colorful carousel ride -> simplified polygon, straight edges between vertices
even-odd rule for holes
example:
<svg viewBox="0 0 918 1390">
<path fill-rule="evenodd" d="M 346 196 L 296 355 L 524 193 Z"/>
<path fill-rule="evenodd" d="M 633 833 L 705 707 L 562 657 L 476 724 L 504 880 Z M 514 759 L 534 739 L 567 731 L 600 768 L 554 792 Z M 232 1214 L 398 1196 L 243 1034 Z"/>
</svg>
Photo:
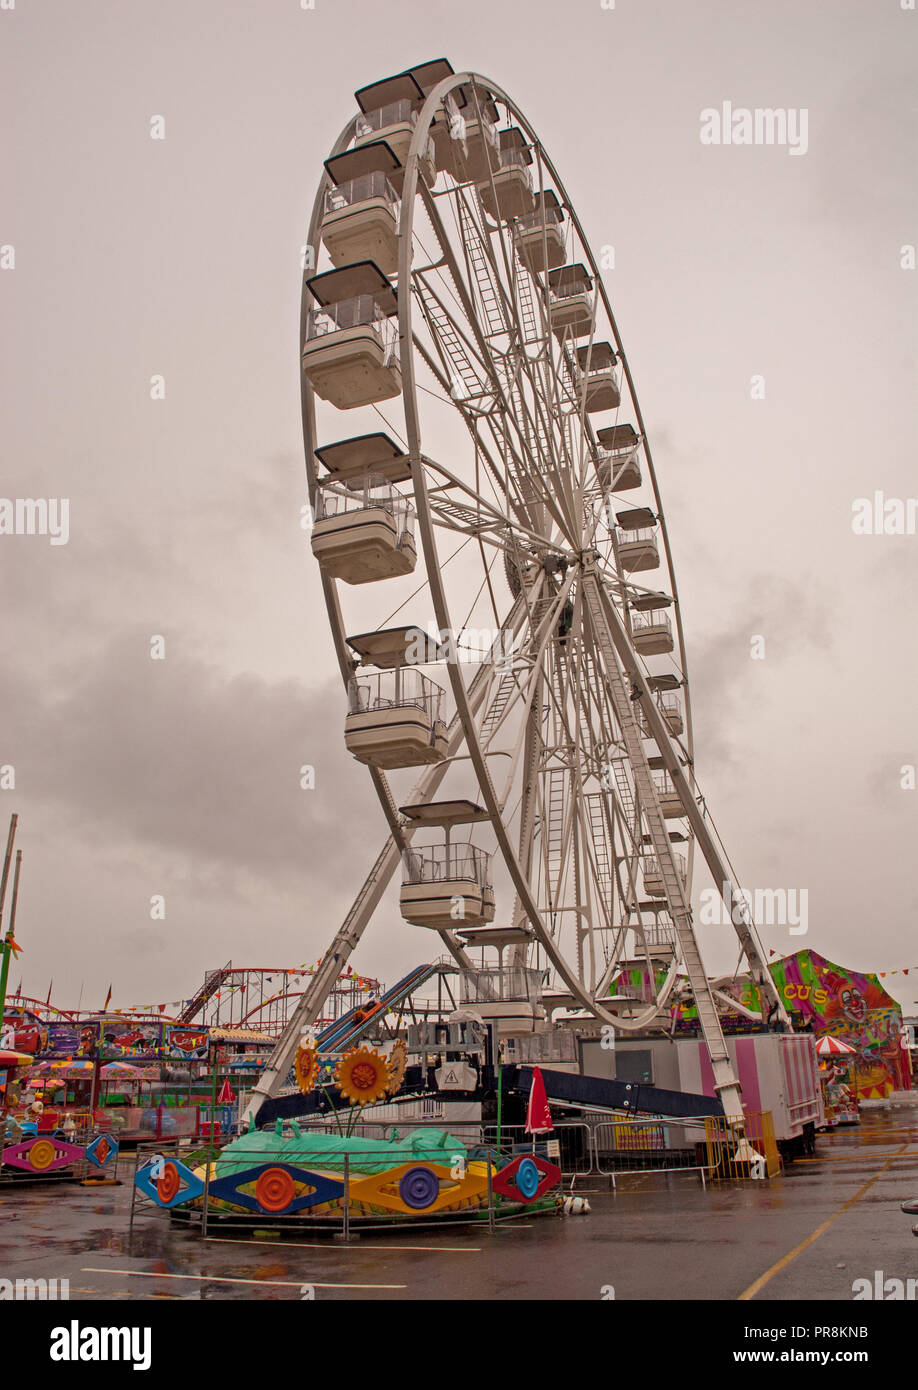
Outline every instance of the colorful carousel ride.
<svg viewBox="0 0 918 1390">
<path fill-rule="evenodd" d="M 47 1132 L 38 1132 L 44 1108 L 40 1102 L 34 1102 L 17 1114 L 8 1109 L 0 1111 L 0 1185 L 27 1182 L 109 1182 L 115 1179 L 119 1149 L 118 1142 L 111 1135 L 94 1131 L 89 1114 L 70 1113 L 66 1125 Z M 4 1100 L 8 1103 L 9 1089 L 15 1082 L 16 1072 L 32 1065 L 34 1058 L 0 1051 L 0 1066 L 7 1077 Z"/>
<path fill-rule="evenodd" d="M 389 1225 L 506 1219 L 522 1215 L 558 1213 L 561 1202 L 561 1169 L 538 1152 L 522 1152 L 505 1156 L 488 1147 L 471 1145 L 439 1129 L 419 1128 L 402 1136 L 395 1128 L 386 1139 L 362 1137 L 351 1132 L 365 1105 L 377 1105 L 395 1093 L 405 1066 L 397 1046 L 387 1057 L 365 1045 L 342 1054 L 335 1071 L 334 1130 L 307 1129 L 295 1121 L 278 1120 L 272 1130 L 250 1129 L 214 1156 L 154 1154 L 136 1169 L 134 1194 L 168 1211 L 175 1222 L 234 1227 L 305 1226 L 338 1230 L 355 1225 Z M 309 1040 L 299 1049 L 295 1071 L 301 1090 L 320 1084 L 314 1046 Z"/>
</svg>

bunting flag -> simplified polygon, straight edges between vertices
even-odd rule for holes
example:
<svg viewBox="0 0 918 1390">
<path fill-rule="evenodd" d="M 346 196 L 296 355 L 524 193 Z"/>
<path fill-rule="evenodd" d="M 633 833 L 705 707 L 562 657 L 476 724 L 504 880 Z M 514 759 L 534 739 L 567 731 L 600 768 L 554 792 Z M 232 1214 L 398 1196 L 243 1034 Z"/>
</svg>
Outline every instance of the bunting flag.
<svg viewBox="0 0 918 1390">
<path fill-rule="evenodd" d="M 106 997 L 105 1002 L 103 1005 L 102 1012 L 105 1012 L 108 1008 L 112 995 L 112 986 L 110 983 Z"/>
<path fill-rule="evenodd" d="M 264 976 L 265 983 L 273 983 L 277 978 L 282 986 L 273 994 L 265 997 L 260 1001 L 263 1006 L 283 999 L 291 990 L 291 982 L 287 977 L 296 976 L 292 983 L 302 983 L 298 972 L 314 976 L 321 961 L 314 965 L 305 965 L 277 970 L 270 976 Z M 128 1017 L 139 1014 L 163 1013 L 167 1010 L 174 1011 L 182 1009 L 189 1001 L 183 998 L 163 1003 L 134 1004 L 120 1009 L 107 1010 L 111 995 L 111 986 L 104 1009 L 122 1017 Z M 356 974 L 351 966 L 339 973 L 338 984 L 362 991 L 376 991 L 382 988 L 379 981 Z M 224 1000 L 246 989 L 246 985 L 236 984 L 232 985 L 224 984 L 211 998 Z"/>
<path fill-rule="evenodd" d="M 16 942 L 12 936 L 8 934 L 7 943 L 8 947 L 15 957 L 17 957 L 22 954 L 22 949 Z"/>
</svg>

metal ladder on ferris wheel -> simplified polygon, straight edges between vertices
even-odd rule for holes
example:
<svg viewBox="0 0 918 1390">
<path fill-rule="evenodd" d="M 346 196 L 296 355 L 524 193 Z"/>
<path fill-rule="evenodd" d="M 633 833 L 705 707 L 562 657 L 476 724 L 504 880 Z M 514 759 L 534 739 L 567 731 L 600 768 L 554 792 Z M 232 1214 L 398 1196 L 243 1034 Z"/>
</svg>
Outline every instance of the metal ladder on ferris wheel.
<svg viewBox="0 0 918 1390">
<path fill-rule="evenodd" d="M 459 220 L 470 265 L 487 325 L 488 337 L 508 333 L 509 329 L 505 307 L 495 285 L 492 268 L 476 222 L 461 199 L 459 205 Z M 505 398 L 509 405 L 509 411 L 529 452 L 546 466 L 552 458 L 551 448 L 541 419 L 532 420 L 515 376 L 507 373 L 502 385 Z M 518 277 L 520 285 L 525 286 L 525 299 L 520 299 L 525 341 L 530 341 L 530 330 L 539 337 L 527 276 Z M 509 450 L 505 462 L 523 500 L 528 504 L 539 500 L 528 477 L 511 465 L 512 454 Z"/>
<path fill-rule="evenodd" d="M 494 385 L 484 385 L 448 315 L 421 282 L 418 292 L 423 311 L 433 335 L 449 364 L 447 368 L 453 394 L 459 403 L 493 397 Z M 529 476 L 518 466 L 512 450 L 507 449 L 504 454 L 504 463 L 519 500 L 526 506 L 537 504 L 540 500 Z"/>
<path fill-rule="evenodd" d="M 531 345 L 536 343 L 545 344 L 549 341 L 548 331 L 536 309 L 532 291 L 532 279 L 516 252 L 514 264 L 516 287 L 522 322 L 524 344 Z M 573 401 L 577 400 L 576 378 L 573 367 L 574 344 L 565 338 L 555 365 L 560 372 L 565 389 L 564 393 Z"/>
<path fill-rule="evenodd" d="M 598 603 L 606 620 L 606 632 L 632 684 L 632 695 L 642 702 L 642 719 L 657 745 L 663 766 L 682 804 L 684 815 L 723 899 L 731 911 L 731 920 L 763 1007 L 763 1016 L 772 1027 L 792 1033 L 793 1027 L 781 994 L 772 975 L 747 902 L 737 883 L 734 872 L 719 837 L 711 824 L 708 809 L 699 803 L 693 776 L 685 771 L 687 764 L 683 751 L 673 736 L 654 697 L 651 686 L 636 660 L 632 640 L 612 600 L 601 585 L 595 564 L 588 562 L 585 570 L 594 603 Z M 649 777 L 649 765 L 644 757 L 644 776 Z M 636 780 L 639 801 L 642 797 L 641 784 Z M 632 709 L 632 724 L 636 727 Z"/>
<path fill-rule="evenodd" d="M 470 360 L 463 344 L 448 315 L 422 281 L 418 291 L 423 310 L 436 340 L 441 346 L 450 363 L 450 374 L 453 390 L 459 384 L 467 399 L 481 398 L 489 392 L 481 380 L 476 369 Z"/>
<path fill-rule="evenodd" d="M 610 854 L 610 829 L 607 819 L 608 811 L 604 804 L 606 798 L 603 792 L 586 793 L 587 825 L 593 850 L 595 875 L 607 913 L 611 913 L 613 890 L 612 864 Z M 583 650 L 580 655 L 581 667 L 580 698 L 576 700 L 576 715 L 580 733 L 581 757 L 586 757 L 588 750 L 595 755 L 593 730 L 589 720 L 587 695 L 592 694 L 595 700 L 597 692 L 597 675 L 591 653 Z M 557 666 L 555 672 L 557 678 L 558 672 Z"/>
<path fill-rule="evenodd" d="M 604 796 L 602 792 L 590 792 L 585 797 L 588 815 L 588 824 L 593 848 L 597 883 L 601 891 L 607 916 L 611 914 L 613 890 L 612 872 L 607 821 L 604 806 Z"/>
<path fill-rule="evenodd" d="M 518 683 L 518 679 L 512 671 L 504 671 L 501 675 L 491 701 L 488 706 L 480 728 L 480 737 L 483 745 L 487 744 L 508 704 L 511 696 Z"/>
<path fill-rule="evenodd" d="M 458 206 L 460 226 L 470 266 L 487 327 L 486 337 L 509 333 L 506 310 L 495 284 L 493 271 L 477 224 L 464 202 L 460 200 Z M 551 458 L 549 444 L 540 420 L 533 425 L 515 377 L 508 376 L 501 383 L 504 396 L 510 406 L 509 411 L 528 450 L 536 457 L 548 462 Z M 529 476 L 518 468 L 512 450 L 507 450 L 504 457 L 505 465 L 523 503 L 528 507 L 540 500 Z"/>
<path fill-rule="evenodd" d="M 532 294 L 529 274 L 522 265 L 517 254 L 515 259 L 516 287 L 522 322 L 524 344 L 544 343 L 547 338 L 536 312 Z M 537 415 L 534 429 L 536 453 L 548 466 L 553 458 L 553 453 L 541 415 Z M 567 423 L 563 418 L 556 423 L 564 438 L 563 454 L 571 457 L 571 442 L 567 432 Z M 567 370 L 566 359 L 562 359 L 562 369 Z M 536 371 L 542 359 L 534 364 Z M 569 388 L 572 382 L 566 382 Z"/>
<path fill-rule="evenodd" d="M 507 311 L 495 286 L 493 271 L 477 225 L 464 202 L 460 200 L 458 205 L 460 227 L 490 336 L 508 333 Z M 540 417 L 533 424 L 515 378 L 504 384 L 505 393 L 509 395 L 512 415 L 531 452 L 547 464 L 552 458 L 552 450 Z M 543 340 L 544 336 L 534 307 L 529 276 L 514 252 L 514 268 L 517 292 L 523 324 L 523 343 L 528 344 Z"/>
<path fill-rule="evenodd" d="M 627 689 L 599 590 L 601 581 L 595 569 L 586 569 L 583 578 L 583 596 L 594 638 L 602 656 L 607 690 L 621 730 L 641 806 L 658 863 L 683 962 L 693 993 L 699 1021 L 711 1060 L 715 1089 L 731 1122 L 741 1123 L 743 1115 L 741 1092 L 724 1039 L 711 985 L 708 979 L 694 932 L 691 909 L 676 861 L 658 797 L 657 790 L 646 756 L 633 702 Z"/>
<path fill-rule="evenodd" d="M 531 284 L 528 273 L 516 254 L 515 260 L 516 283 L 523 329 L 524 343 L 531 344 L 543 341 L 544 336 L 540 322 L 536 312 L 531 290 Z"/>
<path fill-rule="evenodd" d="M 494 392 L 494 383 L 487 384 L 482 381 L 448 315 L 421 279 L 418 291 L 423 310 L 433 335 L 449 362 L 448 371 L 455 395 L 458 386 L 464 399 L 482 399 Z M 500 306 L 490 280 L 490 270 L 478 241 L 474 223 L 460 203 L 460 217 L 470 230 L 470 258 L 476 277 L 480 276 L 479 293 L 492 332 L 506 332 L 501 317 L 499 330 L 493 327 L 495 316 L 500 314 Z M 504 454 L 504 463 L 521 501 L 526 505 L 538 502 L 538 496 L 529 477 L 518 466 L 512 450 L 508 448 Z M 523 420 L 522 400 L 520 396 L 512 402 L 512 412 L 517 420 Z"/>
<path fill-rule="evenodd" d="M 636 860 L 640 856 L 642 828 L 640 813 L 636 804 L 625 766 L 627 759 L 623 754 L 612 759 L 612 763 L 618 797 L 633 848 L 631 867 L 629 878 L 633 878 L 636 867 Z M 635 910 L 637 907 L 637 892 L 635 886 Z"/>
<path fill-rule="evenodd" d="M 526 449 L 541 471 L 553 465 L 551 447 L 543 424 L 540 418 L 534 420 L 520 389 L 517 377 L 506 372 L 507 379 L 502 383 L 509 414 Z M 537 501 L 541 500 L 528 475 L 524 474 L 518 484 L 527 495 L 527 501 Z"/>
<path fill-rule="evenodd" d="M 476 223 L 464 201 L 461 197 L 458 202 L 460 228 L 469 263 L 474 276 L 480 302 L 488 327 L 488 336 L 506 334 L 508 330 L 505 312 L 500 296 L 495 286 L 491 265 Z"/>
<path fill-rule="evenodd" d="M 550 901 L 557 887 L 557 881 L 561 866 L 565 793 L 565 787 L 568 774 L 565 768 L 551 767 L 548 773 L 547 804 L 545 808 L 546 822 L 546 844 L 545 851 L 548 880 L 548 896 Z"/>
</svg>

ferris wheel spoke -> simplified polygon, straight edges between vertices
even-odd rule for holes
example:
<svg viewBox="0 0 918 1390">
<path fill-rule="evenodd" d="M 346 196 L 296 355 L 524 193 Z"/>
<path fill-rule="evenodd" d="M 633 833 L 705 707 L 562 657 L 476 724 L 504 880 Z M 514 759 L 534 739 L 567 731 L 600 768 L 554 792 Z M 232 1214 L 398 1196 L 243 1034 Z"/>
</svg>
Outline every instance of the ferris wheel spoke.
<svg viewBox="0 0 918 1390">
<path fill-rule="evenodd" d="M 518 376 L 521 367 L 531 376 L 532 365 L 524 355 L 496 351 L 493 337 L 505 332 L 511 345 L 524 339 L 513 293 L 501 281 L 499 268 L 492 251 L 489 237 L 484 235 L 460 193 L 460 222 L 468 234 L 473 227 L 476 239 L 470 247 L 465 244 L 467 275 L 475 284 L 464 284 L 460 297 L 465 305 L 477 297 L 490 315 L 486 328 L 479 329 L 480 356 L 488 358 L 487 371 L 489 381 L 497 387 L 504 429 L 509 424 L 518 440 L 512 451 L 514 466 L 520 470 L 517 489 L 524 503 L 536 498 L 549 508 L 570 544 L 576 544 L 579 534 L 573 524 L 569 498 L 566 510 L 558 506 L 557 497 L 564 494 L 564 474 L 541 408 L 545 383 L 531 379 L 532 392 L 528 400 L 519 389 Z M 506 456 L 508 440 L 506 433 L 501 437 L 497 418 L 492 410 L 487 417 L 496 447 Z M 544 446 L 543 467 L 533 455 L 533 443 L 538 439 Z M 554 493 L 545 484 L 544 467 L 551 462 L 551 480 L 557 485 Z M 438 226 L 437 234 L 441 247 L 446 245 L 446 231 Z M 439 220 L 439 214 L 431 212 L 432 220 Z"/>
<path fill-rule="evenodd" d="M 451 403 L 461 411 L 478 450 L 485 460 L 491 480 L 503 494 L 514 515 L 514 522 L 507 518 L 508 524 L 516 524 L 538 543 L 552 545 L 551 541 L 541 536 L 536 528 L 539 518 L 533 515 L 533 501 L 538 500 L 541 505 L 551 505 L 548 493 L 543 491 L 540 498 L 534 499 L 533 489 L 520 487 L 520 477 L 524 475 L 519 460 L 491 416 L 482 417 L 480 412 L 468 410 L 468 403 L 453 396 Z M 423 361 L 439 383 L 446 399 L 450 390 L 450 385 L 423 344 L 416 339 L 416 346 Z M 487 419 L 498 453 L 502 454 L 506 467 L 505 474 L 501 473 L 481 433 L 481 418 Z M 442 470 L 449 477 L 447 470 Z"/>
<path fill-rule="evenodd" d="M 526 718 L 539 692 L 544 655 L 555 623 L 566 601 L 572 577 L 547 599 L 536 598 L 534 605 L 527 609 L 527 619 L 519 648 L 527 665 L 528 675 L 525 684 L 518 684 L 515 693 L 511 693 L 499 716 L 489 731 L 488 742 L 492 741 L 511 716 Z M 519 735 L 510 772 L 515 770 L 521 739 Z M 509 794 L 509 785 L 503 799 Z"/>
</svg>

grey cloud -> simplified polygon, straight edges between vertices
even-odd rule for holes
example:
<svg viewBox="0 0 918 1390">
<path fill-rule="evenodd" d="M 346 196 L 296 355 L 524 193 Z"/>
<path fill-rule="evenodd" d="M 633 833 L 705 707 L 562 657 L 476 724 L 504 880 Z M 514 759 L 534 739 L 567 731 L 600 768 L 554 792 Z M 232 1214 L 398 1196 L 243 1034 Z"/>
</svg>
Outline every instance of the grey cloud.
<svg viewBox="0 0 918 1390">
<path fill-rule="evenodd" d="M 733 602 L 733 615 L 723 629 L 688 644 L 688 663 L 693 704 L 706 768 L 714 763 L 736 767 L 743 753 L 736 740 L 743 723 L 742 716 L 758 698 L 752 679 L 753 669 L 766 664 L 783 670 L 806 662 L 812 649 L 825 654 L 832 651 L 831 631 L 832 623 L 828 600 L 815 591 L 812 584 L 793 581 L 777 575 L 759 575 L 749 582 L 741 603 Z M 751 638 L 761 635 L 766 640 L 764 663 L 751 659 Z M 704 767 L 699 767 L 699 778 L 704 782 Z"/>
<path fill-rule="evenodd" d="M 151 660 L 148 631 L 122 632 L 95 660 L 89 657 L 59 674 L 56 693 L 46 694 L 23 678 L 4 672 L 2 695 L 6 711 L 5 760 L 16 764 L 18 788 L 70 812 L 74 823 L 115 837 L 162 848 L 182 862 L 198 862 L 305 881 L 317 864 L 329 881 L 349 869 L 352 847 L 383 827 L 375 801 L 368 799 L 366 773 L 350 760 L 343 746 L 344 693 L 331 681 L 312 691 L 293 681 L 271 684 L 248 672 L 228 678 L 182 647 L 181 640 L 166 637 L 166 660 Z M 300 789 L 300 767 L 315 766 L 316 789 Z"/>
</svg>

